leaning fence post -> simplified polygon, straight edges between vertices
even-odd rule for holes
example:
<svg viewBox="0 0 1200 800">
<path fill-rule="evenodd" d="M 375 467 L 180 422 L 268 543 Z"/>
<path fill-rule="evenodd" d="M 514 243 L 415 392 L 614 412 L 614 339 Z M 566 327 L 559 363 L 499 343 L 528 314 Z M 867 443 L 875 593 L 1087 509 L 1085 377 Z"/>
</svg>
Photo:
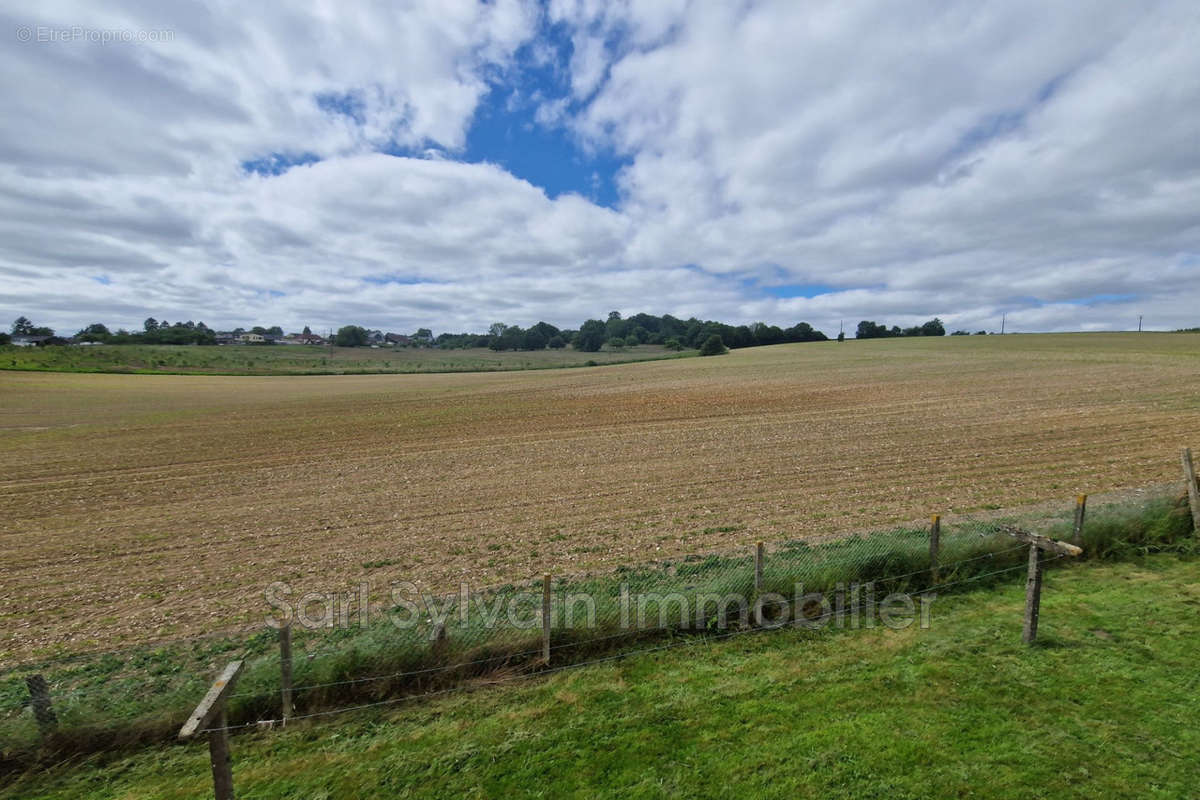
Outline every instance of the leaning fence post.
<svg viewBox="0 0 1200 800">
<path fill-rule="evenodd" d="M 292 667 L 291 636 L 290 625 L 284 625 L 279 631 L 280 656 L 282 720 L 284 724 L 294 715 L 292 679 Z"/>
<path fill-rule="evenodd" d="M 1077 557 L 1084 552 L 1080 547 L 1026 531 L 1010 526 L 999 526 L 998 531 L 1008 534 L 1021 541 L 1029 544 L 1029 554 L 1026 593 L 1026 603 L 1022 638 L 1025 643 L 1031 644 L 1036 640 L 1040 611 L 1040 601 L 1043 568 L 1041 554 L 1042 550 L 1052 551 L 1059 556 Z"/>
<path fill-rule="evenodd" d="M 551 625 L 552 621 L 551 610 L 551 575 L 547 573 L 543 577 L 542 617 L 543 639 L 543 661 L 549 666 L 551 649 Z"/>
<path fill-rule="evenodd" d="M 1181 458 L 1188 494 L 1189 504 L 1193 521 L 1195 535 L 1200 536 L 1200 486 L 1198 486 L 1193 464 L 1190 448 L 1183 448 Z"/>
<path fill-rule="evenodd" d="M 931 577 L 931 581 L 935 584 L 939 583 L 939 564 L 940 542 L 940 514 L 934 514 L 931 521 L 929 551 L 930 553 Z"/>
<path fill-rule="evenodd" d="M 755 592 L 759 594 L 763 591 L 764 575 L 764 542 L 758 542 L 755 549 L 755 559 L 754 584 Z"/>
<path fill-rule="evenodd" d="M 25 678 L 30 697 L 30 704 L 40 731 L 43 737 L 48 735 L 57 727 L 58 721 L 52 706 L 48 684 L 43 675 L 35 674 Z"/>
<path fill-rule="evenodd" d="M 1082 541 L 1082 536 L 1086 512 L 1087 494 L 1079 494 L 1077 498 L 1074 521 L 1072 541 L 1077 543 Z"/>
<path fill-rule="evenodd" d="M 226 701 L 243 668 L 243 662 L 239 660 L 229 663 L 213 684 L 180 731 L 179 738 L 183 740 L 191 739 L 211 723 L 216 724 L 209 732 L 209 745 L 215 800 L 233 800 L 234 796 L 226 705 Z"/>
</svg>

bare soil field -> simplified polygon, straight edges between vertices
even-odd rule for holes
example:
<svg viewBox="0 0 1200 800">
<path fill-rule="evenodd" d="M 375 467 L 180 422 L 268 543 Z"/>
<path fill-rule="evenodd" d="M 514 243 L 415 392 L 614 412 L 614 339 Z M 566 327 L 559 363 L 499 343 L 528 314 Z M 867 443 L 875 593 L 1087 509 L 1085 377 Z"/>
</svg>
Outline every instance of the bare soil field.
<svg viewBox="0 0 1200 800">
<path fill-rule="evenodd" d="M 807 343 L 735 351 L 725 356 L 567 370 L 466 374 L 269 377 L 158 376 L 0 372 L 0 663 L 255 624 L 269 611 L 262 592 L 271 581 L 285 580 L 300 591 L 346 591 L 365 578 L 382 594 L 393 579 L 443 591 L 465 579 L 480 587 L 548 572 L 571 573 L 786 539 L 822 536 L 914 519 L 933 512 L 969 512 L 1058 500 L 1177 479 L 1179 446 L 1200 446 L 1200 334 L 1067 334 Z"/>
</svg>

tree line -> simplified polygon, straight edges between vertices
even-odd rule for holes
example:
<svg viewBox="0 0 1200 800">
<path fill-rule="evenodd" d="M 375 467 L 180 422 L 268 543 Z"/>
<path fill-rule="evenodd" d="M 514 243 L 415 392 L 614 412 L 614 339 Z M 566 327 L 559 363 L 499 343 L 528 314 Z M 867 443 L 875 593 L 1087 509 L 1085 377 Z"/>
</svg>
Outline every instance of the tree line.
<svg viewBox="0 0 1200 800">
<path fill-rule="evenodd" d="M 566 329 L 541 321 L 527 328 L 500 322 L 493 323 L 486 333 L 443 333 L 435 337 L 428 327 L 401 338 L 404 345 L 451 349 L 486 347 L 498 351 L 531 351 L 571 347 L 582 352 L 596 352 L 606 347 L 617 350 L 643 344 L 657 345 L 676 350 L 705 348 L 714 351 L 784 343 L 827 341 L 827 336 L 804 321 L 787 328 L 759 322 L 748 325 L 735 325 L 692 317 L 685 320 L 669 315 L 636 314 L 626 318 L 614 310 L 604 319 L 588 319 L 577 329 Z M 141 331 L 111 330 L 100 322 L 89 325 L 75 334 L 74 341 L 113 344 L 147 344 L 216 345 L 217 333 L 202 322 L 170 322 L 147 318 Z M 945 327 L 938 317 L 907 329 L 864 320 L 858 323 L 855 337 L 862 339 L 914 336 L 945 336 Z M 333 337 L 333 344 L 345 347 L 365 346 L 383 341 L 383 333 L 355 325 L 342 326 Z M 53 329 L 36 326 L 24 315 L 13 323 L 12 336 L 54 336 Z M 249 329 L 237 328 L 231 332 L 234 337 L 248 332 L 270 337 L 283 337 L 281 326 L 255 326 Z M 0 333 L 0 344 L 7 344 L 10 337 Z M 44 343 L 66 343 L 67 339 L 51 339 Z M 303 334 L 312 333 L 306 325 Z"/>
<path fill-rule="evenodd" d="M 725 347 L 736 348 L 791 342 L 824 341 L 829 337 L 803 321 L 786 329 L 760 322 L 749 325 L 734 326 L 716 321 L 693 318 L 682 320 L 670 315 L 658 316 L 642 313 L 625 318 L 617 311 L 611 311 L 605 320 L 588 319 L 577 329 L 561 329 L 544 321 L 527 328 L 495 322 L 486 333 L 443 333 L 434 340 L 439 347 L 450 348 L 488 347 L 496 351 L 556 349 L 570 346 L 582 352 L 597 352 L 606 346 L 613 350 L 643 344 L 661 345 L 671 349 L 699 349 L 710 337 L 717 336 Z"/>
<path fill-rule="evenodd" d="M 856 338 L 861 339 L 902 337 L 909 336 L 943 336 L 947 333 L 941 320 L 935 317 L 921 325 L 902 329 L 894 324 L 890 329 L 885 325 L 865 320 L 858 323 L 856 334 Z"/>
</svg>

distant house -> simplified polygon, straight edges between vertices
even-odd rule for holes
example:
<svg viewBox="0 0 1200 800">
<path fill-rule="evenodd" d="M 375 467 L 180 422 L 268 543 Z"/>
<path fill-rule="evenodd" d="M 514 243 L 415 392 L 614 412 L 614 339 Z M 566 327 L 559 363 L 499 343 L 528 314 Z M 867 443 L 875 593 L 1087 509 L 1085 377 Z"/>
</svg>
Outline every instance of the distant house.
<svg viewBox="0 0 1200 800">
<path fill-rule="evenodd" d="M 309 345 L 322 345 L 326 344 L 326 340 L 322 337 L 314 334 L 299 334 L 298 336 L 297 343 Z"/>
<path fill-rule="evenodd" d="M 37 335 L 13 335 L 11 338 L 11 344 L 20 347 L 27 347 L 38 346 L 52 338 L 51 336 Z"/>
<path fill-rule="evenodd" d="M 265 337 L 261 334 L 249 332 L 245 333 L 238 337 L 238 341 L 244 344 L 261 344 L 266 341 Z"/>
<path fill-rule="evenodd" d="M 388 333 L 383 337 L 386 343 L 396 346 L 406 346 L 412 343 L 411 337 L 404 335 L 393 333 Z"/>
<path fill-rule="evenodd" d="M 215 332 L 215 342 L 219 345 L 226 345 L 234 343 L 237 337 L 236 338 L 232 332 Z"/>
</svg>

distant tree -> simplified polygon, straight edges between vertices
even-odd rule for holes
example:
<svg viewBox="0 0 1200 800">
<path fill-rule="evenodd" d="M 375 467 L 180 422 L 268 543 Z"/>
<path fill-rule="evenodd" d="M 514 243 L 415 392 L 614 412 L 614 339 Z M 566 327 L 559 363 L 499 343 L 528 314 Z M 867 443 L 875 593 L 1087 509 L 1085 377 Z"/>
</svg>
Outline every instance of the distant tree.
<svg viewBox="0 0 1200 800">
<path fill-rule="evenodd" d="M 525 331 L 522 340 L 520 347 L 524 350 L 531 351 L 544 350 L 549 339 L 536 326 Z"/>
<path fill-rule="evenodd" d="M 145 319 L 143 324 L 143 328 L 145 332 L 157 331 L 158 327 L 158 323 L 156 319 L 152 317 Z"/>
<path fill-rule="evenodd" d="M 489 328 L 488 334 L 493 337 L 498 337 L 502 335 L 508 327 L 505 323 L 499 322 L 494 322 Z"/>
<path fill-rule="evenodd" d="M 532 326 L 530 330 L 536 331 L 548 341 L 553 337 L 561 334 L 560 329 L 553 325 L 543 321 L 540 321 Z"/>
<path fill-rule="evenodd" d="M 11 343 L 11 336 L 6 333 L 0 332 L 0 346 L 7 345 Z"/>
<path fill-rule="evenodd" d="M 565 339 L 560 335 L 555 335 L 549 339 L 547 346 L 551 349 L 563 349 L 566 345 Z"/>
<path fill-rule="evenodd" d="M 306 336 L 312 335 L 311 334 L 311 330 L 309 326 L 305 325 L 303 328 L 302 334 Z"/>
<path fill-rule="evenodd" d="M 434 339 L 432 330 L 428 328 L 419 328 L 412 336 L 413 341 L 421 345 L 426 346 L 431 345 Z"/>
<path fill-rule="evenodd" d="M 976 331 L 974 335 L 988 335 L 988 332 L 985 330 L 978 330 L 980 331 Z"/>
<path fill-rule="evenodd" d="M 717 334 L 712 334 L 705 340 L 700 349 L 700 356 L 706 356 L 725 354 L 727 350 L 721 337 Z"/>
<path fill-rule="evenodd" d="M 856 338 L 860 339 L 879 338 L 886 336 L 887 332 L 886 326 L 879 325 L 873 321 L 862 320 L 858 324 L 856 330 Z"/>
<path fill-rule="evenodd" d="M 267 329 L 262 326 L 253 326 L 250 332 L 254 334 L 263 335 L 269 333 L 268 329 Z"/>
<path fill-rule="evenodd" d="M 805 322 L 800 322 L 784 331 L 784 340 L 790 342 L 828 341 L 828 337 L 822 332 L 815 329 L 809 324 Z"/>
<path fill-rule="evenodd" d="M 104 341 L 108 340 L 112 335 L 109 329 L 104 325 L 100 323 L 93 323 L 78 332 L 75 338 L 80 340 L 89 342 Z"/>
<path fill-rule="evenodd" d="M 268 335 L 279 336 L 283 336 L 283 332 L 282 327 L 277 325 L 269 328 L 264 333 Z"/>
<path fill-rule="evenodd" d="M 944 336 L 946 333 L 944 325 L 940 319 L 935 317 L 920 326 L 920 335 L 927 336 Z"/>
<path fill-rule="evenodd" d="M 368 336 L 368 331 L 364 328 L 359 326 L 349 325 L 339 328 L 336 334 L 334 341 L 337 346 L 346 347 L 359 347 L 367 344 Z"/>
<path fill-rule="evenodd" d="M 969 332 L 964 330 L 956 330 L 949 335 L 954 336 L 965 336 L 969 335 Z"/>
<path fill-rule="evenodd" d="M 574 342 L 575 349 L 584 352 L 595 352 L 599 351 L 608 337 L 605 323 L 599 320 L 592 319 L 586 321 L 580 328 Z"/>
<path fill-rule="evenodd" d="M 838 343 L 843 342 L 844 342 L 845 338 L 845 334 L 844 331 L 839 331 L 837 338 Z"/>
<path fill-rule="evenodd" d="M 619 337 L 610 338 L 606 343 L 611 350 L 622 350 L 626 345 L 625 340 Z"/>
<path fill-rule="evenodd" d="M 667 349 L 677 351 L 683 350 L 683 346 L 677 338 L 672 337 L 667 339 L 663 342 L 663 346 Z"/>
<path fill-rule="evenodd" d="M 12 336 L 53 336 L 55 332 L 51 328 L 43 326 L 35 326 L 27 317 L 21 316 L 12 324 L 11 330 Z"/>
<path fill-rule="evenodd" d="M 620 312 L 616 311 L 610 311 L 605 325 L 606 331 L 606 338 L 624 338 L 630 327 L 630 323 L 622 319 Z"/>
<path fill-rule="evenodd" d="M 522 348 L 525 342 L 525 331 L 519 326 L 503 326 L 503 331 L 498 335 L 493 335 L 488 346 L 492 349 L 498 351 L 517 350 Z"/>
</svg>

